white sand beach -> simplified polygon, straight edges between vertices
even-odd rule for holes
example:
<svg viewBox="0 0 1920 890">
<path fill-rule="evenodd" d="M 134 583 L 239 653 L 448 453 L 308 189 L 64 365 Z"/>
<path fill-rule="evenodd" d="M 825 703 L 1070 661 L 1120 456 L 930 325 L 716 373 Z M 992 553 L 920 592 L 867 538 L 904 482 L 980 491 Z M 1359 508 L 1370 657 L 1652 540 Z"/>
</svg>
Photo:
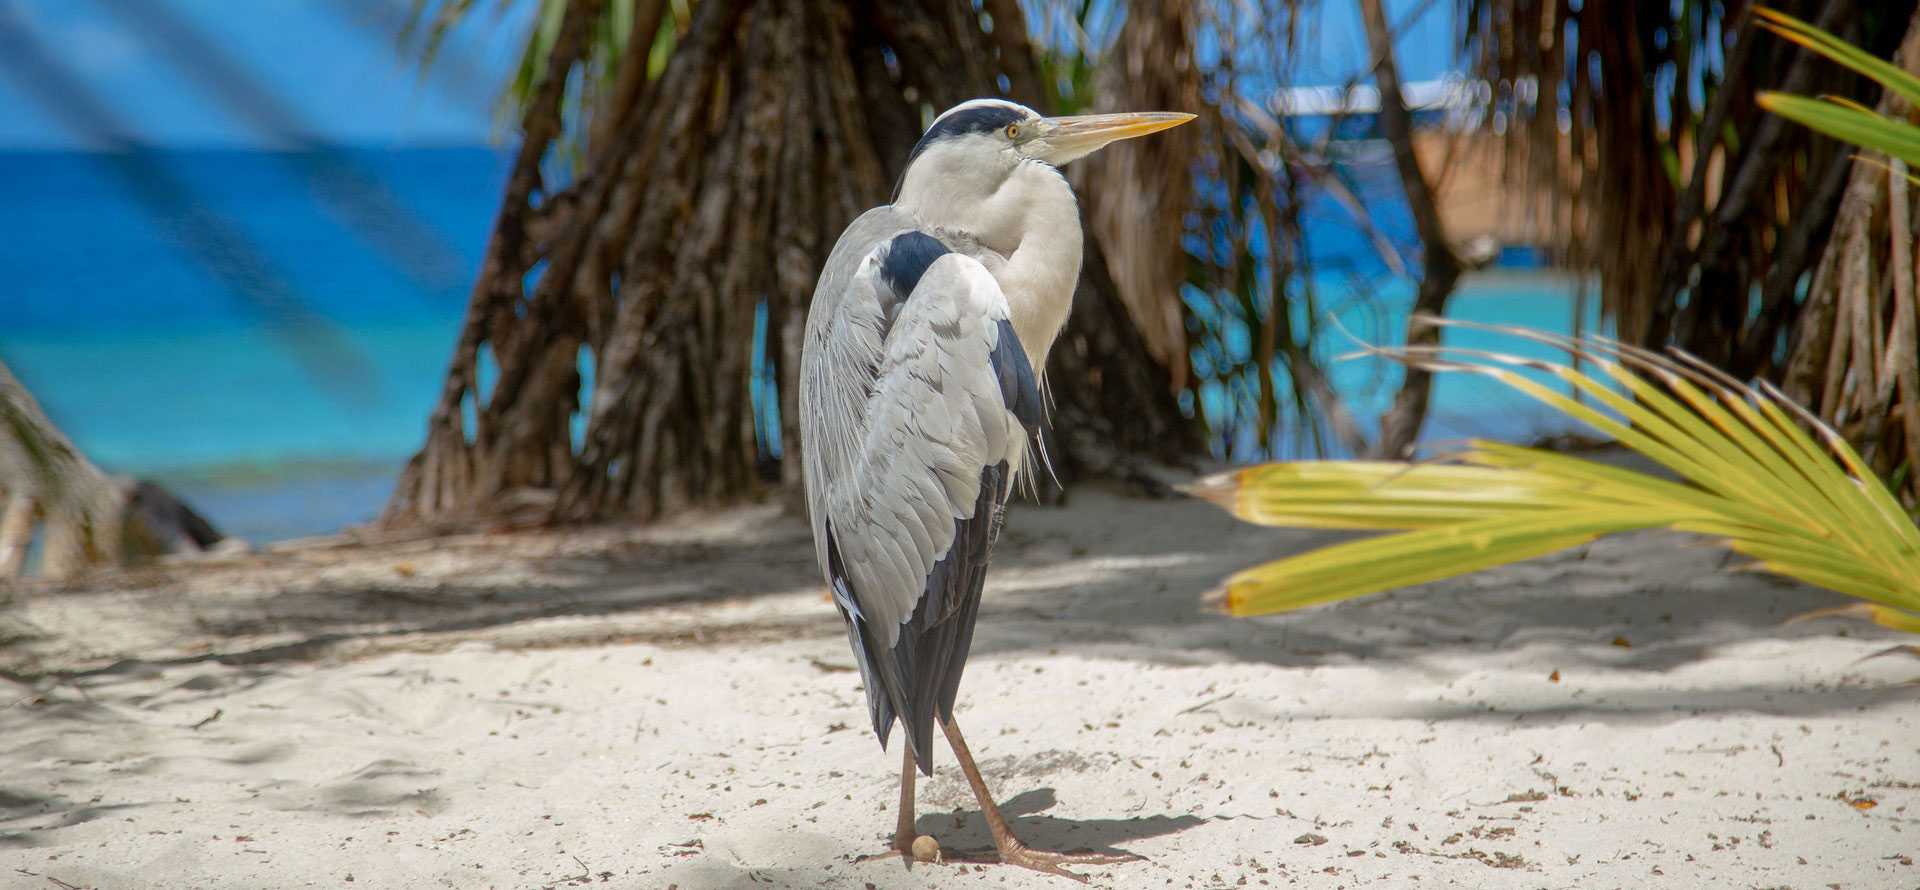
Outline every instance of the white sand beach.
<svg viewBox="0 0 1920 890">
<path fill-rule="evenodd" d="M 1908 640 L 1854 620 L 1782 621 L 1842 598 L 1730 568 L 1722 551 L 1674 534 L 1633 534 L 1515 567 L 1287 616 L 1242 621 L 1199 612 L 1197 596 L 1231 571 L 1332 537 L 1242 526 L 1206 504 L 1076 489 L 1065 508 L 1016 506 L 991 576 L 958 717 L 1017 831 L 1036 846 L 1127 852 L 1140 859 L 1088 870 L 1102 887 L 1913 887 L 1920 882 L 1920 753 L 1911 656 L 1871 657 Z M 1033 887 L 1074 885 L 1010 867 L 867 861 L 894 824 L 898 757 L 875 744 L 840 620 L 822 594 L 805 525 L 771 506 L 698 517 L 664 529 L 549 530 L 386 543 L 314 542 L 221 563 L 148 569 L 70 587 L 20 586 L 0 611 L 0 887 L 50 888 Z M 918 828 L 950 847 L 984 847 L 987 834 L 949 757 L 921 787 Z"/>
</svg>

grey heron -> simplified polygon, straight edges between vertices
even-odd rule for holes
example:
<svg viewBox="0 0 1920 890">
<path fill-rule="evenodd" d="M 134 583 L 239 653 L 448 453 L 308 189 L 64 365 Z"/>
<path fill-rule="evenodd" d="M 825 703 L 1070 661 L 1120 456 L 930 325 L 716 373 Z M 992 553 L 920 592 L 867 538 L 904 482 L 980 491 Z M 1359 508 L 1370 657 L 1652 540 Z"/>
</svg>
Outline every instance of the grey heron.
<svg viewBox="0 0 1920 890">
<path fill-rule="evenodd" d="M 892 850 L 913 856 L 915 770 L 931 776 L 934 725 L 937 721 L 980 805 L 1000 862 L 1083 880 L 1062 864 L 1115 860 L 1032 850 L 1014 837 L 986 787 L 953 718 L 954 701 L 970 644 L 987 565 L 1016 476 L 1033 466 L 1032 438 L 1044 420 L 1041 374 L 1051 346 L 1067 318 L 1082 261 L 1082 232 L 1075 196 L 1058 167 L 1120 140 L 1179 125 L 1194 115 L 1164 112 L 1048 117 L 1010 101 L 977 98 L 936 117 L 910 155 L 891 204 L 864 212 L 840 236 L 821 273 L 807 319 L 799 381 L 804 480 L 817 559 L 844 621 L 865 687 L 873 727 L 884 749 L 897 718 L 904 733 L 901 803 Z"/>
</svg>

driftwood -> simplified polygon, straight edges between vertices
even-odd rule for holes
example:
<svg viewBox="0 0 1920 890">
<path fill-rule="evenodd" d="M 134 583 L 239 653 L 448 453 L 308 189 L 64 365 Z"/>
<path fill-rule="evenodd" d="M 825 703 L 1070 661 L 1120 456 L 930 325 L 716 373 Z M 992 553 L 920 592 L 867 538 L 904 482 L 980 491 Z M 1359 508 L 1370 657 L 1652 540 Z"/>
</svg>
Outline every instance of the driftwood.
<svg viewBox="0 0 1920 890">
<path fill-rule="evenodd" d="M 203 518 L 154 483 L 110 476 L 91 463 L 51 421 L 5 365 L 0 363 L 0 580 L 21 575 L 36 530 L 41 536 L 40 572 L 49 578 L 69 577 L 92 567 L 134 564 L 159 555 L 207 550 L 224 537 Z"/>
</svg>

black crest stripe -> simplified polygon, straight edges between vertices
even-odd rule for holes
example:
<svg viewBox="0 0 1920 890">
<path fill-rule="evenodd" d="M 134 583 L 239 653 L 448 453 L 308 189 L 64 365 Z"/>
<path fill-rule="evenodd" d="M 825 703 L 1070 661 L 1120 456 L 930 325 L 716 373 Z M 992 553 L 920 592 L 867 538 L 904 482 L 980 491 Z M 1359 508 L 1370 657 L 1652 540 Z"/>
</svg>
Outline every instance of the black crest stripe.
<svg viewBox="0 0 1920 890">
<path fill-rule="evenodd" d="M 996 103 L 972 107 L 953 112 L 935 122 L 915 146 L 902 170 L 902 176 L 924 150 L 936 142 L 969 134 L 982 134 L 996 132 L 1010 124 L 1020 123 L 1026 119 L 1025 112 L 1015 107 Z M 896 201 L 900 195 L 898 182 L 893 196 Z"/>
</svg>

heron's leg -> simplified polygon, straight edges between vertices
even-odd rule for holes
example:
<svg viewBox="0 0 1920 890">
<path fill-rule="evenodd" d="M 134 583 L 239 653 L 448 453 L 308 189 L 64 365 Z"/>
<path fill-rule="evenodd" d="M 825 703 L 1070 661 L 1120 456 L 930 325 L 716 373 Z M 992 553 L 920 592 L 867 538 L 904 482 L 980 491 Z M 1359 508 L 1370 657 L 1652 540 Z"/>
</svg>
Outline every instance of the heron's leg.
<svg viewBox="0 0 1920 890">
<path fill-rule="evenodd" d="M 951 719 L 941 721 L 941 726 L 966 778 L 978 800 L 995 847 L 995 857 L 1002 863 L 1019 866 L 1084 882 L 1088 880 L 1087 876 L 1063 869 L 1062 864 L 1109 864 L 1126 861 L 1138 857 L 1097 854 L 1070 854 L 1032 850 L 1014 836 L 984 782 L 956 723 Z"/>
<path fill-rule="evenodd" d="M 855 857 L 855 862 L 888 859 L 898 856 L 903 857 L 910 868 L 914 860 L 913 846 L 917 836 L 915 830 L 915 796 L 916 763 L 914 755 L 907 746 L 903 745 L 903 767 L 902 771 L 900 808 L 896 831 L 886 853 L 865 854 Z"/>
<path fill-rule="evenodd" d="M 913 843 L 916 838 L 915 821 L 915 799 L 916 761 L 913 753 L 908 745 L 902 744 L 903 760 L 899 817 L 893 841 L 894 850 L 911 860 Z"/>
</svg>

